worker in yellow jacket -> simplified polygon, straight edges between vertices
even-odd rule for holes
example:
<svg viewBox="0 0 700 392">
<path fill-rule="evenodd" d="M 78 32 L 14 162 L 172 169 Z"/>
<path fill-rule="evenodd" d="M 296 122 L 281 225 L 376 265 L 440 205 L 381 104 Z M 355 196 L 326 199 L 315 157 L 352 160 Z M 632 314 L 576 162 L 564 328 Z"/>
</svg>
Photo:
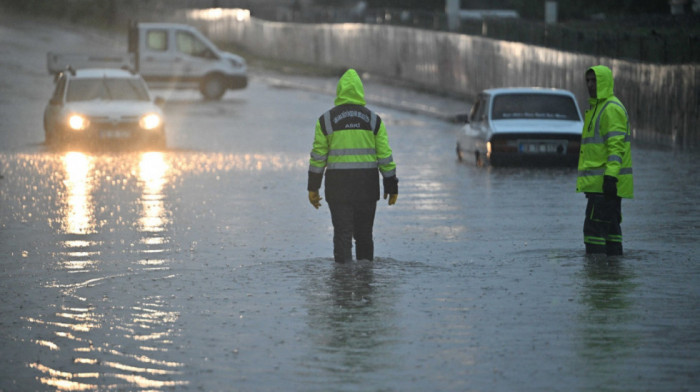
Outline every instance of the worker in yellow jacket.
<svg viewBox="0 0 700 392">
<path fill-rule="evenodd" d="M 320 116 L 316 122 L 314 140 L 309 163 L 307 188 L 310 202 L 317 210 L 321 205 L 319 191 L 325 172 L 325 196 L 329 206 L 334 230 L 334 259 L 341 264 L 352 260 L 352 237 L 356 244 L 356 256 L 358 260 L 374 260 L 374 250 L 372 230 L 379 193 L 379 173 L 383 176 L 384 196 L 390 206 L 396 203 L 398 195 L 398 180 L 396 176 L 396 169 L 385 126 L 380 117 L 373 111 L 365 107 L 364 88 L 360 78 L 355 70 L 349 68 L 338 81 L 335 106 Z"/>
<path fill-rule="evenodd" d="M 585 193 L 588 200 L 584 225 L 584 241 L 587 254 L 622 255 L 621 208 L 621 198 L 633 198 L 633 182 L 630 127 L 627 111 L 618 98 L 614 96 L 613 89 L 614 84 L 612 72 L 607 66 L 598 65 L 588 69 L 585 74 L 589 97 L 590 108 L 586 111 L 584 126 L 582 131 L 581 148 L 578 166 L 577 191 Z"/>
</svg>

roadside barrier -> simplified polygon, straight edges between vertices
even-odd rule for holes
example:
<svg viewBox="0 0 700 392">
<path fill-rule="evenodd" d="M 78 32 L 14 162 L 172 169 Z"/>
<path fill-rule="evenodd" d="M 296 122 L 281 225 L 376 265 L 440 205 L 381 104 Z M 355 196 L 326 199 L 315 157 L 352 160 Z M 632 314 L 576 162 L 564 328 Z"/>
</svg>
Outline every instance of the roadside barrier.
<svg viewBox="0 0 700 392">
<path fill-rule="evenodd" d="M 258 56 L 282 61 L 338 68 L 349 67 L 415 84 L 418 88 L 461 96 L 471 100 L 482 89 L 511 86 L 531 86 L 565 88 L 575 93 L 583 111 L 588 107 L 584 75 L 586 68 L 603 63 L 611 68 L 615 79 L 615 93 L 625 105 L 631 118 L 633 136 L 635 140 L 656 145 L 686 149 L 700 147 L 700 131 L 698 124 L 700 101 L 700 64 L 659 65 L 572 53 L 542 47 L 461 34 L 387 25 L 373 25 L 349 23 L 335 24 L 306 24 L 264 21 L 236 9 L 213 9 L 209 10 L 189 10 L 176 14 L 177 21 L 195 25 L 215 41 L 232 43 Z"/>
</svg>

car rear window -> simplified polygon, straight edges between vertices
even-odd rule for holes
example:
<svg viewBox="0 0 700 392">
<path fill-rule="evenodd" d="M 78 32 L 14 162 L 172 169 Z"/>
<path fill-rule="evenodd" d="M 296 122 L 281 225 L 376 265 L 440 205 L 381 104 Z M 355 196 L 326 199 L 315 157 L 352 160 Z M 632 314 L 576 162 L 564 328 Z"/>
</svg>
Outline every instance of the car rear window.
<svg viewBox="0 0 700 392">
<path fill-rule="evenodd" d="M 524 94 L 505 94 L 496 96 L 493 102 L 492 119 L 496 120 L 503 119 L 538 119 L 571 120 L 578 121 L 580 120 L 575 101 L 569 96 L 549 94 Z"/>
<path fill-rule="evenodd" d="M 68 102 L 96 100 L 127 100 L 148 101 L 149 97 L 146 88 L 140 80 L 136 79 L 85 78 L 72 80 L 68 87 L 66 99 Z"/>
</svg>

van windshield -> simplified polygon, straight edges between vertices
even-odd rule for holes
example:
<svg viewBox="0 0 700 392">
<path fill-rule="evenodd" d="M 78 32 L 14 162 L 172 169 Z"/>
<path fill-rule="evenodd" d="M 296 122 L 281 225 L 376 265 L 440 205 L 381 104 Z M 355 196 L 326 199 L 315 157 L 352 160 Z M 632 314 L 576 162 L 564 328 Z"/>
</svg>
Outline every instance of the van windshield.
<svg viewBox="0 0 700 392">
<path fill-rule="evenodd" d="M 524 93 L 522 94 L 505 94 L 496 96 L 493 101 L 492 120 L 507 119 L 544 119 L 581 121 L 577 110 L 575 101 L 569 96 L 554 94 L 532 94 Z"/>
<path fill-rule="evenodd" d="M 73 80 L 69 83 L 66 98 L 67 102 L 98 100 L 122 100 L 149 101 L 149 95 L 143 83 L 139 79 L 113 78 L 86 78 Z"/>
</svg>

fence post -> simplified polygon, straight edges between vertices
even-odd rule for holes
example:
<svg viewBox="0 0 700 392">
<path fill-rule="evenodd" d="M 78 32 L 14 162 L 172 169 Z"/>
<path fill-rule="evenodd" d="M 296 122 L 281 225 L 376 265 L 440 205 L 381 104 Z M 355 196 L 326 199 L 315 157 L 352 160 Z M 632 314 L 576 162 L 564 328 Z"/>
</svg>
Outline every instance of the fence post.
<svg viewBox="0 0 700 392">
<path fill-rule="evenodd" d="M 460 0 L 445 0 L 445 13 L 447 14 L 447 18 L 448 30 L 453 32 L 458 30 L 460 26 L 460 17 L 459 13 L 460 7 Z"/>
</svg>

